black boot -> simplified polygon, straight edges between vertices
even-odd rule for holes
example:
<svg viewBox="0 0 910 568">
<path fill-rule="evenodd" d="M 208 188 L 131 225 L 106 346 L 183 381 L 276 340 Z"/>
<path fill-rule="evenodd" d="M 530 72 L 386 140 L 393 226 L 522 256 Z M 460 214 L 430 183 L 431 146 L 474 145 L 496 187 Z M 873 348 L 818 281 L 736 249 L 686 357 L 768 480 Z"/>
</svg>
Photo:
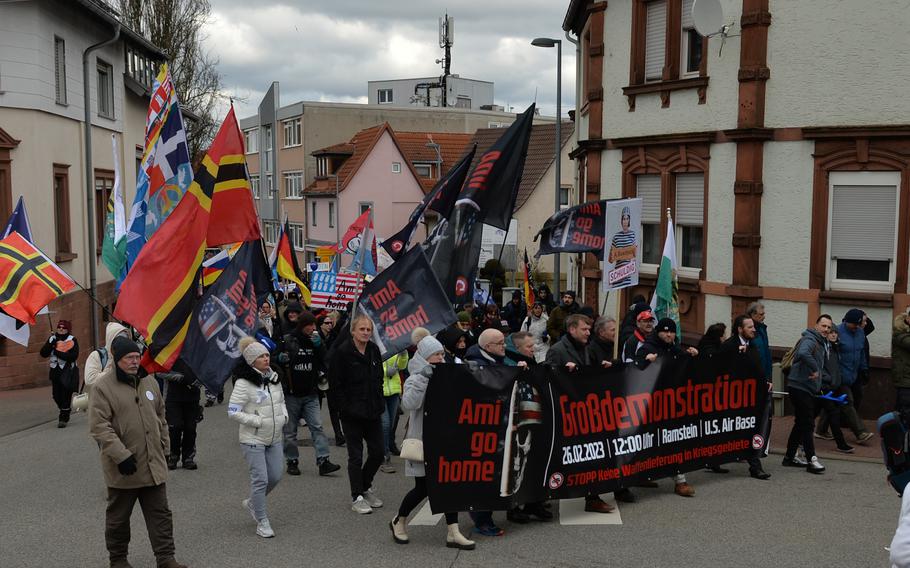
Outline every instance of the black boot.
<svg viewBox="0 0 910 568">
<path fill-rule="evenodd" d="M 301 475 L 301 471 L 299 469 L 298 464 L 298 460 L 287 460 L 287 471 L 288 475 L 298 476 Z"/>
<path fill-rule="evenodd" d="M 178 465 L 179 456 L 173 454 L 167 457 L 167 465 L 169 470 L 176 470 Z"/>
<path fill-rule="evenodd" d="M 69 411 L 59 410 L 58 421 L 57 428 L 65 428 L 68 422 L 69 418 Z"/>
</svg>

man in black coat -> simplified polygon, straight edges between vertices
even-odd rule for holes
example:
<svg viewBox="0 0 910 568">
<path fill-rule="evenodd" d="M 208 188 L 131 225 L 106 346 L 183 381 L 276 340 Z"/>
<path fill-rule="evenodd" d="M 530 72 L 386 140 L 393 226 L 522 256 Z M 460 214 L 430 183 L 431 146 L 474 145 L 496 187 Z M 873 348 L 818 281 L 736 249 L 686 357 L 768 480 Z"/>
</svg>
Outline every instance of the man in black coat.
<svg viewBox="0 0 910 568">
<path fill-rule="evenodd" d="M 753 319 L 745 315 L 735 317 L 732 327 L 733 334 L 722 344 L 721 353 L 737 353 L 752 360 L 757 371 L 762 371 L 761 355 L 755 342 L 756 330 Z M 755 450 L 753 457 L 748 458 L 750 476 L 757 479 L 766 480 L 772 476 L 763 469 L 760 458 L 763 454 L 763 449 Z M 765 379 L 766 387 L 770 393 L 772 387 L 771 379 Z M 726 473 L 725 468 L 712 468 L 715 472 Z M 764 440 L 768 440 L 769 431 L 763 432 Z M 768 405 L 766 411 L 770 411 L 770 404 L 771 398 L 767 397 Z M 768 426 L 767 430 L 770 430 L 770 421 L 760 421 Z"/>
<path fill-rule="evenodd" d="M 566 317 L 566 333 L 548 350 L 545 363 L 555 367 L 563 367 L 571 372 L 591 364 L 587 348 L 587 344 L 590 337 L 592 321 L 587 315 L 573 314 Z M 590 494 L 585 497 L 585 512 L 611 513 L 615 508 L 601 499 L 600 495 Z"/>
<path fill-rule="evenodd" d="M 167 461 L 168 469 L 175 470 L 182 458 L 183 469 L 196 470 L 198 466 L 195 460 L 196 454 L 197 423 L 202 420 L 203 408 L 200 404 L 201 389 L 196 375 L 183 359 L 178 359 L 173 368 L 174 372 L 163 374 L 166 378 L 165 410 L 170 440 L 170 454 Z"/>
</svg>

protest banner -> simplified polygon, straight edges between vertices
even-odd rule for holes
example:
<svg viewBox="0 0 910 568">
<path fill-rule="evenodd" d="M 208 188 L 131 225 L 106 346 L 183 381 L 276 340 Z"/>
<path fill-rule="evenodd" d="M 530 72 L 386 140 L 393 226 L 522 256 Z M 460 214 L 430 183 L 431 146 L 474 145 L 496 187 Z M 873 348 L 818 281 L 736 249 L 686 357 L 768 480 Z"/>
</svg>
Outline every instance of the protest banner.
<svg viewBox="0 0 910 568">
<path fill-rule="evenodd" d="M 409 347 L 411 343 L 411 332 L 418 327 L 426 328 L 431 333 L 435 333 L 454 323 L 457 318 L 423 251 L 420 247 L 414 247 L 365 286 L 358 305 L 358 311 L 368 316 L 373 321 L 374 339 L 385 360 Z"/>
<path fill-rule="evenodd" d="M 540 238 L 539 249 L 535 256 L 546 254 L 581 252 L 592 252 L 600 259 L 602 258 L 605 238 L 605 214 L 607 200 L 585 203 L 556 213 L 549 218 L 535 237 L 535 241 Z"/>
<path fill-rule="evenodd" d="M 606 203 L 604 252 L 603 285 L 604 291 L 617 290 L 638 284 L 642 254 L 641 239 L 642 232 L 641 223 L 642 200 L 638 198 L 609 201 Z"/>
<path fill-rule="evenodd" d="M 424 446 L 430 502 L 434 512 L 479 509 L 497 510 L 545 499 L 562 499 L 609 492 L 649 479 L 657 479 L 749 457 L 767 443 L 762 433 L 767 390 L 759 368 L 745 355 L 727 354 L 700 358 L 660 359 L 642 371 L 631 365 L 608 369 L 588 368 L 573 372 L 541 365 L 525 372 L 513 367 L 489 367 L 473 374 L 467 365 L 437 365 L 429 384 L 425 405 Z M 498 381 L 489 379 L 492 372 L 500 373 Z"/>
<path fill-rule="evenodd" d="M 312 272 L 311 277 L 311 302 L 310 307 L 329 310 L 346 311 L 349 304 L 356 301 L 363 287 L 363 278 L 356 272 Z"/>
</svg>

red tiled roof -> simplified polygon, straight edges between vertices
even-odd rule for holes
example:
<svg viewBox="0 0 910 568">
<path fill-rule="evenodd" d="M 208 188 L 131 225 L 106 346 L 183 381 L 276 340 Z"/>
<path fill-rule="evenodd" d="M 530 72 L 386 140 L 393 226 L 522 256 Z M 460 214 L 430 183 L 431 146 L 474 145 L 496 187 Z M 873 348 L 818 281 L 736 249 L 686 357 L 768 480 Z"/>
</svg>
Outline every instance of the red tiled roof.
<svg viewBox="0 0 910 568">
<path fill-rule="evenodd" d="M 345 154 L 349 155 L 353 153 L 355 149 L 354 145 L 349 142 L 344 142 L 320 149 L 312 153 L 314 156 L 330 154 Z"/>
<path fill-rule="evenodd" d="M 379 125 L 363 130 L 354 135 L 348 143 L 337 144 L 312 152 L 314 156 L 329 153 L 338 153 L 329 151 L 330 149 L 343 147 L 350 148 L 350 157 L 346 159 L 336 173 L 338 178 L 317 179 L 303 190 L 305 195 L 319 195 L 334 194 L 336 190 L 343 191 L 362 163 L 385 131 L 392 132 L 387 122 Z"/>
<path fill-rule="evenodd" d="M 527 201 L 531 194 L 554 161 L 556 127 L 555 123 L 533 125 L 529 142 L 528 149 L 521 181 L 516 199 L 514 210 L 520 209 Z M 477 129 L 474 135 L 472 141 L 477 143 L 478 147 L 471 168 L 475 167 L 483 153 L 493 145 L 505 131 L 505 128 Z M 563 152 L 565 145 L 574 132 L 574 123 L 564 121 L 561 126 L 561 133 Z"/>
<path fill-rule="evenodd" d="M 468 133 L 409 132 L 396 132 L 395 135 L 406 158 L 412 165 L 416 162 L 421 163 L 436 163 L 441 156 L 442 162 L 440 175 L 444 175 L 462 157 L 469 147 L 472 135 Z M 433 187 L 438 179 L 432 178 L 417 177 L 424 193 L 428 193 Z M 439 144 L 439 157 L 434 148 L 426 145 L 430 143 Z"/>
</svg>

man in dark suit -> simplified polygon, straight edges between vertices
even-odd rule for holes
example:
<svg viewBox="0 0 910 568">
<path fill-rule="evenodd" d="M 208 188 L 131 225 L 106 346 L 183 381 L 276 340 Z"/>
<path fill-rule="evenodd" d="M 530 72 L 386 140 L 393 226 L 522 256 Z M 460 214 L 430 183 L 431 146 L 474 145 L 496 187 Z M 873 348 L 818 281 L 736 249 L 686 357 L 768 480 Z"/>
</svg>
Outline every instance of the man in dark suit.
<svg viewBox="0 0 910 568">
<path fill-rule="evenodd" d="M 731 337 L 722 344 L 721 352 L 732 353 L 737 353 L 750 358 L 753 362 L 756 369 L 761 370 L 762 366 L 761 355 L 755 342 L 756 330 L 753 319 L 746 315 L 739 315 L 733 321 Z M 753 456 L 748 459 L 750 476 L 760 480 L 767 480 L 772 476 L 763 469 L 760 458 L 763 454 L 763 449 L 754 450 Z M 724 468 L 717 467 L 712 470 L 719 473 L 728 472 Z M 769 391 L 772 385 L 769 378 L 766 378 L 766 384 Z M 767 444 L 767 431 L 762 433 Z"/>
</svg>

